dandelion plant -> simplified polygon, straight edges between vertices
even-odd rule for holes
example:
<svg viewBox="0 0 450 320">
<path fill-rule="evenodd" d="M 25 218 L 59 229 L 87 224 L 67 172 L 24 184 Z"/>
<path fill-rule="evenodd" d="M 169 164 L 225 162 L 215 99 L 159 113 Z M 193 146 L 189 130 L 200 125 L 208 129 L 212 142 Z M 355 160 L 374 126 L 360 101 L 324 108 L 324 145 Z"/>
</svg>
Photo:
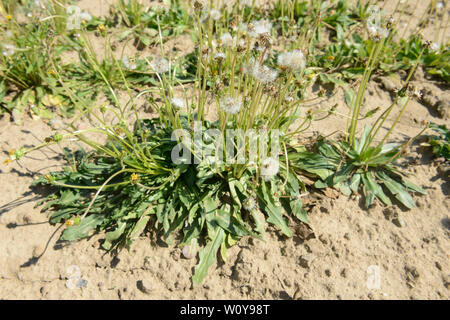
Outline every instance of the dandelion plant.
<svg viewBox="0 0 450 320">
<path fill-rule="evenodd" d="M 415 137 L 403 143 L 387 143 L 389 138 L 404 112 L 410 99 L 418 93 L 410 88 L 409 81 L 417 66 L 417 62 L 410 71 L 402 89 L 398 91 L 392 104 L 381 113 L 374 123 L 365 126 L 360 136 L 358 138 L 358 122 L 366 117 L 361 115 L 363 100 L 370 76 L 385 41 L 389 34 L 389 30 L 381 25 L 369 23 L 369 33 L 372 40 L 372 49 L 357 92 L 351 99 L 345 139 L 338 141 L 334 141 L 323 138 L 318 140 L 316 153 L 303 152 L 293 156 L 297 161 L 298 167 L 316 175 L 319 179 L 315 184 L 316 188 L 334 187 L 347 196 L 362 190 L 365 196 L 365 207 L 371 206 L 376 198 L 386 205 L 392 205 L 391 197 L 397 199 L 401 204 L 410 209 L 415 205 L 410 193 L 415 192 L 426 194 L 423 189 L 406 180 L 403 173 L 395 167 L 394 162 L 407 152 L 408 148 Z M 399 110 L 388 130 L 381 136 L 383 126 L 390 115 L 398 105 Z M 417 136 L 427 128 L 425 127 Z"/>
<path fill-rule="evenodd" d="M 69 166 L 63 170 L 49 173 L 36 180 L 35 184 L 54 186 L 55 191 L 41 202 L 44 210 L 53 210 L 50 222 L 66 224 L 61 240 L 72 241 L 87 237 L 93 230 L 104 231 L 103 249 L 116 250 L 129 246 L 134 239 L 151 231 L 168 243 L 175 241 L 190 258 L 198 244 L 200 249 L 193 279 L 194 284 L 200 284 L 219 253 L 222 260 L 227 259 L 227 249 L 236 243 L 241 237 L 250 236 L 263 239 L 266 223 L 273 224 L 287 237 L 294 235 L 290 227 L 295 221 L 309 223 L 299 195 L 306 189 L 290 159 L 290 138 L 304 130 L 314 120 L 313 113 L 300 110 L 304 88 L 298 86 L 298 79 L 302 79 L 307 63 L 306 58 L 300 47 L 284 52 L 272 51 L 272 25 L 264 20 L 255 20 L 236 29 L 211 28 L 221 23 L 210 7 L 207 24 L 200 22 L 204 13 L 197 3 L 194 11 L 197 22 L 197 76 L 192 90 L 177 90 L 173 84 L 181 84 L 176 78 L 172 60 L 161 51 L 161 55 L 147 60 L 147 69 L 158 81 L 158 86 L 143 90 L 136 96 L 129 89 L 130 102 L 124 105 L 115 99 L 115 104 L 98 109 L 92 107 L 72 91 L 68 93 L 79 110 L 86 110 L 96 124 L 82 131 L 70 125 L 65 130 L 47 138 L 42 145 L 32 148 L 21 148 L 11 154 L 12 160 L 19 160 L 30 152 L 40 148 L 70 140 L 75 140 L 85 144 L 85 149 L 74 150 L 64 149 Z M 156 117 L 147 118 L 139 114 L 135 101 L 139 97 L 147 97 L 149 103 L 156 112 Z M 130 60 L 120 61 L 110 56 L 126 89 L 131 88 L 123 69 L 131 67 Z M 92 72 L 97 73 L 113 97 L 117 96 L 111 80 L 94 61 Z M 103 115 L 108 112 L 115 116 L 114 125 L 106 121 Z M 91 138 L 92 133 L 104 137 L 107 143 L 99 143 Z M 159 96 L 159 102 L 152 97 Z"/>
</svg>

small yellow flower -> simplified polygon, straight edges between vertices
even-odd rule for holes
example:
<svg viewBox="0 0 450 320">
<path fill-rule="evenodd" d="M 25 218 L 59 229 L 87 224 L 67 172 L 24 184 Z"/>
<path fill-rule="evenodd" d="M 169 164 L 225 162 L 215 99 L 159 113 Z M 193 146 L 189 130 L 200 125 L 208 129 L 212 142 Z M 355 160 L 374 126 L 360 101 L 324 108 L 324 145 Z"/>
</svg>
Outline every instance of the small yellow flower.
<svg viewBox="0 0 450 320">
<path fill-rule="evenodd" d="M 53 76 L 57 74 L 56 73 L 54 69 L 50 69 L 48 73 L 50 73 L 48 74 Z"/>
<path fill-rule="evenodd" d="M 117 135 L 121 136 L 125 136 L 126 133 L 125 133 L 124 129 L 120 127 L 116 127 L 115 130 L 115 131 L 117 134 Z"/>
<path fill-rule="evenodd" d="M 9 20 L 13 19 L 12 18 L 12 16 L 10 15 L 6 15 L 6 19 Z"/>
<path fill-rule="evenodd" d="M 312 72 L 311 74 L 310 74 L 307 76 L 309 80 L 313 79 L 314 75 Z"/>
<path fill-rule="evenodd" d="M 97 26 L 97 28 L 99 32 L 104 32 L 108 29 L 107 28 L 105 25 L 101 24 Z"/>
<path fill-rule="evenodd" d="M 133 181 L 134 182 L 138 180 L 139 179 L 139 175 L 135 173 L 132 173 L 130 178 L 132 182 Z"/>
<path fill-rule="evenodd" d="M 11 156 L 17 151 L 15 149 L 11 149 L 9 152 L 9 155 Z"/>
<path fill-rule="evenodd" d="M 70 226 L 74 225 L 74 222 L 70 219 L 65 221 L 65 225 L 66 227 L 70 227 Z"/>
<path fill-rule="evenodd" d="M 4 162 L 5 165 L 9 165 L 12 161 L 11 159 L 6 159 Z"/>
<path fill-rule="evenodd" d="M 331 61 L 335 60 L 335 57 L 331 55 L 332 56 L 330 56 L 327 58 Z"/>
</svg>

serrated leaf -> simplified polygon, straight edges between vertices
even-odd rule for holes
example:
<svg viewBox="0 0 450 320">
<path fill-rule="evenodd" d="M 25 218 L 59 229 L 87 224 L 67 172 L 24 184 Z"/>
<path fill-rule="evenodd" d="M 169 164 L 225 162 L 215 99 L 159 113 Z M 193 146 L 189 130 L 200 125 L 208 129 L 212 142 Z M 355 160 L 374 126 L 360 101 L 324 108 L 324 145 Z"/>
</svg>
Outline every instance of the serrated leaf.
<svg viewBox="0 0 450 320">
<path fill-rule="evenodd" d="M 223 236 L 223 240 L 221 244 L 220 250 L 221 258 L 225 263 L 228 257 L 227 242 L 228 233 L 224 238 Z"/>
<path fill-rule="evenodd" d="M 80 195 L 79 193 L 75 193 L 71 190 L 69 189 L 65 189 L 67 190 L 63 190 L 59 193 L 61 194 L 58 204 L 62 206 L 65 206 L 74 204 L 75 201 L 79 199 Z"/>
<path fill-rule="evenodd" d="M 405 179 L 402 179 L 403 185 L 407 187 L 409 189 L 415 192 L 422 193 L 420 194 L 426 195 L 427 193 L 424 189 L 420 187 Z"/>
<path fill-rule="evenodd" d="M 236 218 L 230 216 L 229 212 L 225 211 L 226 210 L 218 209 L 215 216 L 210 222 L 214 222 L 223 229 L 230 233 L 241 237 L 249 235 L 249 231 L 243 226 L 239 223 Z"/>
<path fill-rule="evenodd" d="M 138 237 L 144 230 L 147 225 L 147 224 L 150 219 L 150 214 L 148 213 L 146 213 L 142 215 L 134 227 L 129 236 L 130 239 L 132 240 Z"/>
<path fill-rule="evenodd" d="M 206 276 L 208 272 L 209 267 L 216 261 L 217 253 L 222 242 L 224 234 L 224 230 L 221 228 L 216 228 L 215 236 L 210 240 L 204 248 L 200 250 L 199 255 L 199 262 L 194 269 L 196 270 L 192 278 L 194 285 L 198 285 L 202 283 L 203 280 Z"/>
<path fill-rule="evenodd" d="M 350 196 L 352 192 L 349 186 L 348 182 L 344 182 L 343 184 L 342 182 L 337 184 L 334 187 L 340 191 L 340 192 L 346 196 Z"/>
<path fill-rule="evenodd" d="M 353 175 L 351 180 L 350 183 L 350 189 L 355 193 L 357 192 L 360 184 L 361 179 L 361 175 L 358 173 L 357 173 Z"/>
<path fill-rule="evenodd" d="M 325 182 L 321 180 L 317 180 L 314 184 L 314 187 L 320 189 L 328 187 L 328 184 Z"/>
<path fill-rule="evenodd" d="M 105 250 L 110 250 L 111 248 L 112 242 L 118 239 L 124 232 L 126 227 L 126 223 L 121 221 L 118 222 L 118 226 L 115 230 L 105 233 L 105 240 L 102 246 Z"/>
<path fill-rule="evenodd" d="M 258 233 L 263 236 L 265 233 L 265 219 L 263 215 L 257 211 L 256 210 L 252 210 L 250 213 L 252 217 L 255 224 L 255 228 L 254 230 Z"/>
<path fill-rule="evenodd" d="M 125 231 L 126 223 L 119 220 L 117 228 L 115 230 L 105 233 L 105 238 L 106 240 L 111 242 L 119 238 L 122 233 L 123 235 L 124 229 Z"/>
<path fill-rule="evenodd" d="M 352 102 L 354 97 L 354 93 L 353 89 L 350 88 L 345 91 L 344 96 L 346 104 L 350 109 L 353 109 Z"/>
<path fill-rule="evenodd" d="M 259 189 L 258 199 L 260 203 L 260 207 L 268 216 L 267 222 L 275 225 L 279 227 L 284 234 L 289 237 L 292 237 L 292 231 L 289 227 L 286 221 L 282 216 L 281 207 L 274 204 L 270 195 L 268 194 L 266 185 L 263 183 Z"/>
<path fill-rule="evenodd" d="M 346 164 L 337 172 L 333 178 L 333 184 L 336 185 L 341 183 L 347 180 L 350 175 L 350 174 L 354 168 L 354 165 L 352 164 Z"/>
<path fill-rule="evenodd" d="M 375 196 L 379 198 L 383 203 L 387 205 L 391 205 L 392 204 L 390 200 L 384 193 L 381 186 L 378 184 L 372 176 L 370 172 L 366 173 L 362 175 L 362 180 L 364 185 L 364 189 L 366 194 L 366 207 L 369 207 L 373 202 Z"/>
<path fill-rule="evenodd" d="M 386 187 L 396 198 L 398 200 L 409 209 L 413 208 L 415 206 L 414 202 L 412 198 L 405 188 L 399 183 L 391 178 L 386 174 L 380 172 L 379 177 L 381 179 Z"/>
</svg>

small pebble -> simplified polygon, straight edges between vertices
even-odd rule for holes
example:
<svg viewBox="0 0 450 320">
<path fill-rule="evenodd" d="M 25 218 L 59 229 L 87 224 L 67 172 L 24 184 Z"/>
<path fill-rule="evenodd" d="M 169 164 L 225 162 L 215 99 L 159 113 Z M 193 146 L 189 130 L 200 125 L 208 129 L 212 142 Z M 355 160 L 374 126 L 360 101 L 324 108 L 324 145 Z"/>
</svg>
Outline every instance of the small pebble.
<svg viewBox="0 0 450 320">
<path fill-rule="evenodd" d="M 285 279 L 283 280 L 284 284 L 288 287 L 291 287 L 292 285 L 291 281 L 289 279 Z"/>
<path fill-rule="evenodd" d="M 435 264 L 438 270 L 439 269 L 441 271 L 442 271 L 442 267 L 440 263 L 437 261 L 436 260 Z"/>
<path fill-rule="evenodd" d="M 43 253 L 44 249 L 42 246 L 38 245 L 33 247 L 33 250 L 32 254 L 33 258 L 37 258 Z"/>
<path fill-rule="evenodd" d="M 195 247 L 190 245 L 183 247 L 182 252 L 183 256 L 187 259 L 193 259 L 197 255 L 197 251 Z"/>
<path fill-rule="evenodd" d="M 23 223 L 28 224 L 32 222 L 31 216 L 27 214 L 25 214 L 22 219 L 23 221 Z"/>
<path fill-rule="evenodd" d="M 406 225 L 406 223 L 403 218 L 399 217 L 396 218 L 391 221 L 398 227 L 405 227 Z"/>
<path fill-rule="evenodd" d="M 138 288 L 144 293 L 148 294 L 151 293 L 154 288 L 153 284 L 150 280 L 144 279 L 142 280 L 140 280 L 138 284 Z"/>
</svg>

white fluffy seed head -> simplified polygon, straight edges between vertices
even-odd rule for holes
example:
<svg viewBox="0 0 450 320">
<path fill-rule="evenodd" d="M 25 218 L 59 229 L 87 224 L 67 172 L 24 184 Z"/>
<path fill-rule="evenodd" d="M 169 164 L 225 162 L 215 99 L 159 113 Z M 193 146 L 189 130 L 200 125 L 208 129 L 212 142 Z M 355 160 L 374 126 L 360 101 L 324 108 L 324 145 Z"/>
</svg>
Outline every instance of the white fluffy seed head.
<svg viewBox="0 0 450 320">
<path fill-rule="evenodd" d="M 379 41 L 378 40 L 387 38 L 389 34 L 389 30 L 387 28 L 383 28 L 374 24 L 368 24 L 368 28 L 369 36 L 375 40 Z"/>
<path fill-rule="evenodd" d="M 292 103 L 294 100 L 295 99 L 291 96 L 286 96 L 285 98 L 285 102 L 290 103 Z"/>
<path fill-rule="evenodd" d="M 163 58 L 157 58 L 152 64 L 151 62 L 151 66 L 154 70 L 156 72 L 160 74 L 168 72 L 170 68 L 170 65 L 167 59 Z"/>
<path fill-rule="evenodd" d="M 235 25 L 232 26 L 233 31 L 240 32 L 242 35 L 242 33 L 246 33 L 248 29 L 247 25 L 244 23 L 240 23 L 240 25 L 239 26 Z"/>
<path fill-rule="evenodd" d="M 85 12 L 81 12 L 79 16 L 80 19 L 86 21 L 90 21 L 92 20 L 92 16 L 89 13 Z"/>
<path fill-rule="evenodd" d="M 434 42 L 430 45 L 430 49 L 435 52 L 440 50 L 438 49 L 440 48 L 438 43 Z"/>
<path fill-rule="evenodd" d="M 278 72 L 275 70 L 263 65 L 264 66 L 260 66 L 257 74 L 256 79 L 260 82 L 264 84 L 270 83 L 274 81 L 275 81 L 278 76 Z"/>
<path fill-rule="evenodd" d="M 44 0 L 34 0 L 34 5 L 35 7 L 39 7 L 41 9 L 46 9 L 46 1 Z"/>
<path fill-rule="evenodd" d="M 303 69 L 306 67 L 306 63 L 305 58 L 303 54 L 300 50 L 293 50 L 295 51 L 282 53 L 278 56 L 277 62 L 279 66 L 283 69 L 288 69 L 293 71 L 297 71 L 298 70 Z"/>
<path fill-rule="evenodd" d="M 236 38 L 233 38 L 230 33 L 226 33 L 222 35 L 220 39 L 222 44 L 226 47 L 232 47 L 234 46 L 236 42 Z"/>
<path fill-rule="evenodd" d="M 2 54 L 5 56 L 12 56 L 15 52 L 16 51 L 16 47 L 14 45 L 8 44 L 4 44 L 2 45 L 3 47 Z"/>
<path fill-rule="evenodd" d="M 252 4 L 253 0 L 241 0 L 240 3 L 242 6 L 248 6 L 248 7 L 252 6 Z"/>
<path fill-rule="evenodd" d="M 386 28 L 380 28 L 378 32 L 379 35 L 381 39 L 384 39 L 388 37 L 389 35 L 389 30 Z"/>
<path fill-rule="evenodd" d="M 253 211 L 256 207 L 256 202 L 255 198 L 251 196 L 244 200 L 243 204 L 243 208 L 248 211 Z"/>
<path fill-rule="evenodd" d="M 219 10 L 213 9 L 212 9 L 209 14 L 210 14 L 211 19 L 215 20 L 216 21 L 220 19 L 221 18 L 221 14 Z"/>
<path fill-rule="evenodd" d="M 278 172 L 279 168 L 279 162 L 277 159 L 273 158 L 266 158 L 266 159 L 262 161 L 260 169 L 260 174 L 262 178 L 266 181 L 270 181 Z"/>
<path fill-rule="evenodd" d="M 185 107 L 185 103 L 183 99 L 176 97 L 175 97 L 171 99 L 171 103 L 173 107 L 177 109 L 181 109 Z"/>
<path fill-rule="evenodd" d="M 241 110 L 242 104 L 242 103 L 238 97 L 232 97 L 227 95 L 220 100 L 220 108 L 226 112 L 232 114 L 236 114 Z"/>
<path fill-rule="evenodd" d="M 255 38 L 259 38 L 260 35 L 265 34 L 271 34 L 272 24 L 269 20 L 262 19 L 264 20 L 255 21 L 251 22 L 248 26 L 248 33 L 250 37 Z"/>
<path fill-rule="evenodd" d="M 278 76 L 278 72 L 275 70 L 269 67 L 264 65 L 260 65 L 253 57 L 244 67 L 244 73 L 245 73 L 254 78 L 258 81 L 264 84 L 267 84 L 274 81 Z"/>
<path fill-rule="evenodd" d="M 134 70 L 138 67 L 137 66 L 134 62 L 130 62 L 127 56 L 125 56 L 122 58 L 122 62 L 123 64 L 127 69 Z"/>
<path fill-rule="evenodd" d="M 225 53 L 219 52 L 214 54 L 214 59 L 218 60 L 219 62 L 225 60 L 226 56 Z"/>
</svg>

